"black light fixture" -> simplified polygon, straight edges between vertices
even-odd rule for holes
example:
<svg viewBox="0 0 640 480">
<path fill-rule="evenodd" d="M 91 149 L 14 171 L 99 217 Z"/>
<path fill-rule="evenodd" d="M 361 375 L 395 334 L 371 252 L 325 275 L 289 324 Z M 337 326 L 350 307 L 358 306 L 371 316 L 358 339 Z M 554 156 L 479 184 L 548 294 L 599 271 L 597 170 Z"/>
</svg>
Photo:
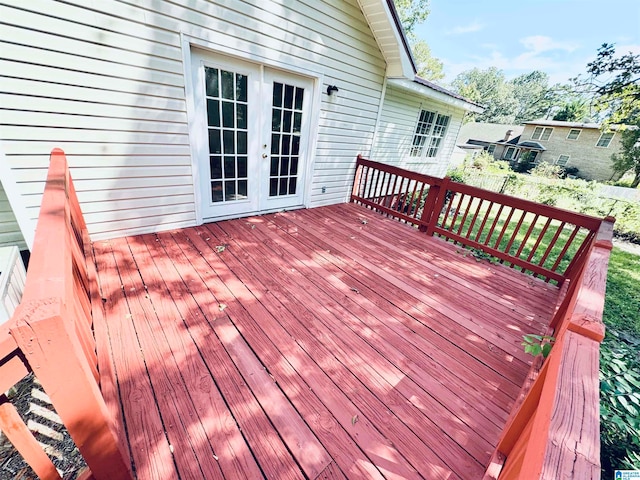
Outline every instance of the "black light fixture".
<svg viewBox="0 0 640 480">
<path fill-rule="evenodd" d="M 333 85 L 329 85 L 327 88 L 327 93 L 330 97 L 332 94 L 332 92 L 338 92 L 339 90 L 337 86 Z"/>
</svg>

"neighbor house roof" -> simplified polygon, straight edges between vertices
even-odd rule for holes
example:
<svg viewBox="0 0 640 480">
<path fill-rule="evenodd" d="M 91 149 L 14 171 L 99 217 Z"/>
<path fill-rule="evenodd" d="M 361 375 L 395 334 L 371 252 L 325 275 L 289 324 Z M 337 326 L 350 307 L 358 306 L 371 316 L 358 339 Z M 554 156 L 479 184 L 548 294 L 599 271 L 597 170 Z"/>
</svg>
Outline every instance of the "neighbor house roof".
<svg viewBox="0 0 640 480">
<path fill-rule="evenodd" d="M 525 125 L 555 126 L 559 127 L 578 128 L 583 128 L 600 129 L 602 125 L 596 123 L 571 122 L 548 120 L 541 119 L 539 120 L 524 122 Z"/>
<path fill-rule="evenodd" d="M 496 124 L 471 122 L 463 125 L 460 130 L 458 137 L 459 143 L 468 143 L 469 139 L 479 140 L 491 143 L 497 143 L 504 140 L 507 132 L 511 130 L 510 140 L 521 135 L 524 129 L 523 126 L 504 124 Z"/>
</svg>

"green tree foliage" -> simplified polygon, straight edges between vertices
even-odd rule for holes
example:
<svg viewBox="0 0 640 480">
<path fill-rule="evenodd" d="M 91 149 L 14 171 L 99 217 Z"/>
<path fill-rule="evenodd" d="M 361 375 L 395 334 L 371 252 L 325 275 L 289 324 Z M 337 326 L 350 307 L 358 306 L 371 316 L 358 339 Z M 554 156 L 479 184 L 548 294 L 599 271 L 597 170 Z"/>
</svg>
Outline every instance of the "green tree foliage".
<svg viewBox="0 0 640 480">
<path fill-rule="evenodd" d="M 514 123 L 519 124 L 528 121 L 546 117 L 557 101 L 558 94 L 555 89 L 548 87 L 549 79 L 547 74 L 538 70 L 521 75 L 508 82 L 512 85 L 514 98 L 517 100 L 518 106 L 515 112 Z"/>
<path fill-rule="evenodd" d="M 638 119 L 636 125 L 626 129 L 621 132 L 621 145 L 620 152 L 612 155 L 613 167 L 616 172 L 622 174 L 632 171 L 634 175 L 630 188 L 637 188 L 640 183 L 640 119 Z"/>
<path fill-rule="evenodd" d="M 443 71 L 443 63 L 438 59 L 432 56 L 430 48 L 424 40 L 416 40 L 411 42 L 414 59 L 417 65 L 418 75 L 427 80 L 437 82 L 443 79 L 445 75 Z"/>
<path fill-rule="evenodd" d="M 430 12 L 429 5 L 429 0 L 394 0 L 395 6 L 401 20 L 403 28 L 408 36 L 410 37 L 414 36 L 414 31 L 415 27 L 425 22 Z"/>
<path fill-rule="evenodd" d="M 467 121 L 472 121 L 494 123 L 513 123 L 515 119 L 515 113 L 518 107 L 518 102 L 514 95 L 513 85 L 507 82 L 503 72 L 495 67 L 490 67 L 485 70 L 476 68 L 460 73 L 452 83 L 453 90 L 466 98 L 484 106 L 484 112 L 479 114 L 471 114 L 467 117 Z"/>
<path fill-rule="evenodd" d="M 557 111 L 553 117 L 553 120 L 572 122 L 587 122 L 591 121 L 590 111 L 589 106 L 585 100 L 576 99 L 572 99 L 563 104 L 561 108 Z"/>
<path fill-rule="evenodd" d="M 417 70 L 417 74 L 424 79 L 436 82 L 444 79 L 443 65 L 440 60 L 432 56 L 430 48 L 426 42 L 415 35 L 415 28 L 419 25 L 425 22 L 430 12 L 429 5 L 429 0 L 394 0 L 395 5 L 401 20 L 403 28 L 408 38 L 416 64 Z"/>
<path fill-rule="evenodd" d="M 595 106 L 606 118 L 607 123 L 620 124 L 636 124 L 640 114 L 640 54 L 629 53 L 616 56 L 615 45 L 605 43 L 599 49 L 596 59 L 587 65 L 587 71 L 589 75 L 586 79 L 579 76 L 574 79 L 574 85 L 577 91 L 591 96 L 594 100 Z"/>
</svg>

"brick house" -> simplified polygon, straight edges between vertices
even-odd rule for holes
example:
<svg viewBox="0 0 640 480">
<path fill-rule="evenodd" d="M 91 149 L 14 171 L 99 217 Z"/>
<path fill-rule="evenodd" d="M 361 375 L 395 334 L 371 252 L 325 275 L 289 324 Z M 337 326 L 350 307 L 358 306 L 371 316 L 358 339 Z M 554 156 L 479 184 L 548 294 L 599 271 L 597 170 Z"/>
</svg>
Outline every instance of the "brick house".
<svg viewBox="0 0 640 480">
<path fill-rule="evenodd" d="M 578 169 L 576 176 L 590 180 L 607 181 L 617 176 L 612 167 L 611 155 L 618 152 L 620 148 L 620 136 L 615 125 L 608 131 L 601 131 L 601 124 L 542 120 L 537 120 L 524 123 L 524 128 L 517 145 L 512 146 L 512 150 L 505 149 L 502 158 L 517 160 L 523 153 L 523 147 L 535 143 L 544 148 L 532 155 L 534 164 L 542 161 L 567 167 L 573 167 Z"/>
<path fill-rule="evenodd" d="M 470 123 L 463 126 L 458 137 L 458 141 L 452 156 L 451 165 L 460 164 L 466 155 L 485 150 L 497 159 L 506 160 L 512 163 L 525 160 L 526 154 L 529 162 L 537 164 L 543 161 L 569 168 L 577 168 L 576 176 L 589 180 L 607 181 L 617 177 L 612 168 L 611 154 L 618 152 L 621 145 L 615 124 L 608 132 L 602 132 L 600 124 L 543 120 L 524 122 L 524 126 L 480 123 Z"/>
</svg>

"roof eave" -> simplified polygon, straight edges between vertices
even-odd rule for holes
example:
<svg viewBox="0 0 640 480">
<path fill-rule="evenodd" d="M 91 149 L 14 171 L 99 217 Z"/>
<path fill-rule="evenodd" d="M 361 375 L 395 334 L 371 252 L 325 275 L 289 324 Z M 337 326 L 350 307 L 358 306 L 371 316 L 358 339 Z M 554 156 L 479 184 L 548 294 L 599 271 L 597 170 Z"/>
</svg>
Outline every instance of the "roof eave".
<svg viewBox="0 0 640 480">
<path fill-rule="evenodd" d="M 480 106 L 463 98 L 458 95 L 443 88 L 435 85 L 431 86 L 426 84 L 421 81 L 410 81 L 406 79 L 398 78 L 393 78 L 389 80 L 390 84 L 410 92 L 417 94 L 421 96 L 475 113 L 481 113 L 485 110 Z"/>
<path fill-rule="evenodd" d="M 417 70 L 408 41 L 401 24 L 399 17 L 392 0 L 358 0 L 361 9 L 370 27 L 387 64 L 386 76 L 391 78 L 396 77 L 413 78 Z"/>
</svg>

